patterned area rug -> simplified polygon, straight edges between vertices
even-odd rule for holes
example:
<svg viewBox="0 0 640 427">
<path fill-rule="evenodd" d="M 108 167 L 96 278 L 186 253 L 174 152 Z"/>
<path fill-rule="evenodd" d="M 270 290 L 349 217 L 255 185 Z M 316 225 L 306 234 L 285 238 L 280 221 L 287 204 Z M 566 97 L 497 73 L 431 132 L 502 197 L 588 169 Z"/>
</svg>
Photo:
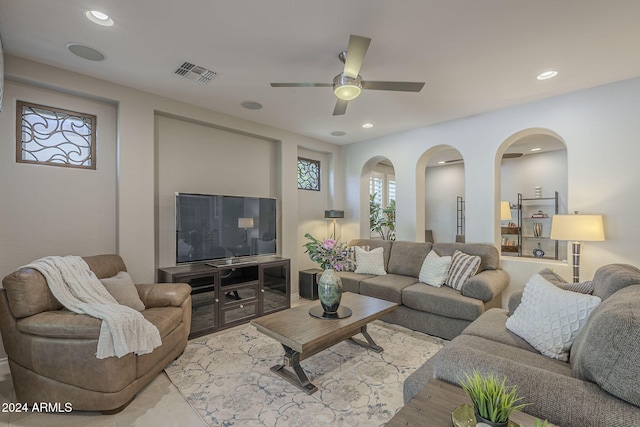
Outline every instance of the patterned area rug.
<svg viewBox="0 0 640 427">
<path fill-rule="evenodd" d="M 164 370 L 189 403 L 209 426 L 377 426 L 383 425 L 403 406 L 402 386 L 404 379 L 440 349 L 446 341 L 380 321 L 376 321 L 368 326 L 368 331 L 377 344 L 385 348 L 382 353 L 373 352 L 350 341 L 345 341 L 300 362 L 309 378 L 319 389 L 315 394 L 308 395 L 270 371 L 270 367 L 282 362 L 283 349 L 279 343 L 261 334 L 252 325 L 243 325 L 190 341 L 183 355 Z"/>
</svg>

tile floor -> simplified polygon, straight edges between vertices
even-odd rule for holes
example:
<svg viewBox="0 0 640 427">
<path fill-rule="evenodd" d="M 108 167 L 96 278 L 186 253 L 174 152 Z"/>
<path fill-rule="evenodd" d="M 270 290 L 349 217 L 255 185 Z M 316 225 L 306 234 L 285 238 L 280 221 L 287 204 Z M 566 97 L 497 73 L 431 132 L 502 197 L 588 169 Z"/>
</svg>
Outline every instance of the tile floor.
<svg viewBox="0 0 640 427">
<path fill-rule="evenodd" d="M 157 427 L 172 426 L 189 427 L 193 426 L 200 427 L 206 425 L 185 400 L 163 371 L 138 394 L 131 404 L 120 413 L 113 415 L 103 415 L 99 413 L 82 411 L 56 414 L 36 413 L 15 413 L 1 412 L 3 408 L 2 404 L 16 402 L 12 381 L 7 364 L 5 368 L 0 370 L 0 427 L 11 426 L 61 426 L 114 427 L 137 426 L 143 427 L 150 426 Z"/>
</svg>

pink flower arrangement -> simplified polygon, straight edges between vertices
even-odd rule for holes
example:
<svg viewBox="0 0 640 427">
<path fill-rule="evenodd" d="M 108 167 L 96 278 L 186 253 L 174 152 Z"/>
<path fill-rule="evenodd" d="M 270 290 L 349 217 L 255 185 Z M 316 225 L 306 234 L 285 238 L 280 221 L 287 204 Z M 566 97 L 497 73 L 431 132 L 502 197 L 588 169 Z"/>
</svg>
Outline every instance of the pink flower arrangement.
<svg viewBox="0 0 640 427">
<path fill-rule="evenodd" d="M 306 233 L 305 237 L 310 240 L 304 246 L 312 261 L 319 263 L 323 269 L 331 268 L 342 272 L 347 255 L 347 248 L 345 243 L 339 243 L 332 239 L 326 239 L 321 241 Z"/>
</svg>

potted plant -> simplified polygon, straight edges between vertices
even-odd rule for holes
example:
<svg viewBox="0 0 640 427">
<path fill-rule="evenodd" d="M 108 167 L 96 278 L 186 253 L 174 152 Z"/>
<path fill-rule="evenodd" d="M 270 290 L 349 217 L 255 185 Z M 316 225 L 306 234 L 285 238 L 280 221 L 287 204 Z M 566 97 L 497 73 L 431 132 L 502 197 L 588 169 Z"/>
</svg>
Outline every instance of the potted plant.
<svg viewBox="0 0 640 427">
<path fill-rule="evenodd" d="M 517 397 L 517 386 L 506 386 L 506 377 L 500 379 L 493 373 L 487 376 L 484 376 L 474 369 L 472 374 L 465 373 L 465 378 L 461 381 L 460 385 L 472 401 L 477 422 L 481 422 L 493 427 L 507 427 L 509 422 L 509 418 L 511 414 L 524 408 L 527 404 L 521 403 L 522 397 Z"/>
<path fill-rule="evenodd" d="M 395 200 L 390 200 L 389 206 L 382 208 L 376 201 L 376 192 L 370 195 L 369 205 L 370 207 L 370 230 L 376 233 L 384 240 L 395 240 L 395 228 L 396 206 Z"/>
</svg>

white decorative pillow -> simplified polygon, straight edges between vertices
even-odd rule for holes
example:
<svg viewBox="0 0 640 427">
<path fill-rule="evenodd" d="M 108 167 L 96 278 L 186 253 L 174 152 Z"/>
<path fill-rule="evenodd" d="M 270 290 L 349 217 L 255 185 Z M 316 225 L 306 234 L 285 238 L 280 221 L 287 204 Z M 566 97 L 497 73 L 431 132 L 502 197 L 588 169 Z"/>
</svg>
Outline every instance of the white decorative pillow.
<svg viewBox="0 0 640 427">
<path fill-rule="evenodd" d="M 535 274 L 529 280 L 525 286 L 520 304 L 506 323 L 506 328 L 524 339 L 543 355 L 563 361 L 567 361 L 570 348 L 581 329 L 585 324 L 591 312 L 602 301 L 599 297 L 563 290 L 547 281 L 539 274 Z"/>
<path fill-rule="evenodd" d="M 115 276 L 109 278 L 99 279 L 107 290 L 116 300 L 119 304 L 127 306 L 138 311 L 145 311 L 145 306 L 139 296 L 136 288 L 130 275 L 126 271 L 121 271 Z"/>
<path fill-rule="evenodd" d="M 460 251 L 456 250 L 452 256 L 451 263 L 449 270 L 449 275 L 445 284 L 457 290 L 461 290 L 463 285 L 466 281 L 469 278 L 476 274 L 480 266 L 481 260 L 479 256 L 470 255 Z"/>
<path fill-rule="evenodd" d="M 355 247 L 356 261 L 357 262 L 355 273 L 360 274 L 364 274 L 385 275 L 387 274 L 384 268 L 383 248 L 379 247 L 369 251 L 357 246 Z"/>
<path fill-rule="evenodd" d="M 439 256 L 432 249 L 424 259 L 419 275 L 419 281 L 434 287 L 441 287 L 445 282 L 449 274 L 449 269 L 451 262 L 451 256 Z"/>
</svg>

